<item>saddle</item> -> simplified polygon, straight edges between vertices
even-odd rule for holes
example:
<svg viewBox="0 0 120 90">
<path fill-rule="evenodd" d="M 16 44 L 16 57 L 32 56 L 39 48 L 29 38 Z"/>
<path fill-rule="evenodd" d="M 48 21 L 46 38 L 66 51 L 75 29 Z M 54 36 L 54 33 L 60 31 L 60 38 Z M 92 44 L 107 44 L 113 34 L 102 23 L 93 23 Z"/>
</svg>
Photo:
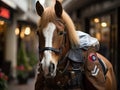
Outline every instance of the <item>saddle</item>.
<svg viewBox="0 0 120 90">
<path fill-rule="evenodd" d="M 99 43 L 97 39 L 92 37 L 88 34 L 80 31 L 77 31 L 77 33 L 80 39 L 80 46 L 75 48 L 71 48 L 68 54 L 68 57 L 72 63 L 73 70 L 76 74 L 77 71 L 77 73 L 73 80 L 72 81 L 72 82 L 76 82 L 79 83 L 76 81 L 76 77 L 79 81 L 79 77 L 76 75 L 79 75 L 80 76 L 78 72 L 83 72 L 81 73 L 86 75 L 85 76 L 87 76 L 87 77 L 92 84 L 94 83 L 96 85 L 92 85 L 97 88 L 102 89 L 103 86 L 104 88 L 104 84 L 99 85 L 100 83 L 96 81 L 104 82 L 102 81 L 105 81 L 105 79 L 107 71 L 107 67 L 103 60 L 96 55 L 98 54 L 96 54 L 99 49 Z M 82 62 L 82 66 L 80 65 Z M 84 76 L 84 75 L 81 75 L 83 76 Z M 100 77 L 102 78 L 99 78 Z M 98 79 L 100 80 L 97 80 Z"/>
<path fill-rule="evenodd" d="M 70 87 L 71 86 L 74 84 L 76 86 L 81 86 L 82 88 L 84 87 L 82 82 L 83 82 L 84 77 L 83 79 L 85 73 L 83 72 L 87 72 L 83 69 L 87 69 L 84 67 L 88 67 L 89 72 L 90 72 L 88 77 L 93 83 L 94 81 L 96 88 L 98 84 L 101 84 L 99 83 L 95 80 L 92 78 L 94 80 L 91 80 L 91 76 L 96 78 L 97 77 L 100 75 L 97 73 L 102 72 L 103 72 L 102 76 L 101 81 L 105 81 L 106 77 L 106 74 L 108 70 L 107 66 L 103 60 L 96 55 L 97 51 L 95 47 L 88 47 L 87 50 L 83 48 L 82 49 L 78 49 L 74 50 L 74 54 L 75 56 L 75 51 L 76 53 L 75 59 L 74 57 L 72 54 L 73 52 L 68 55 L 68 57 L 70 60 L 72 64 L 73 71 L 75 74 L 75 76 L 71 81 Z M 89 59 L 90 61 L 91 64 L 86 64 L 87 59 L 89 63 Z M 69 55 L 72 55 L 73 57 L 71 58 L 69 58 Z M 80 59 L 76 59 L 76 56 L 77 56 L 77 58 L 80 57 L 78 58 Z M 100 88 L 99 86 L 100 89 L 102 87 L 103 83 Z M 89 66 L 84 66 L 87 65 Z M 97 60 L 97 64 L 96 62 Z M 78 56 L 77 55 L 80 55 Z"/>
<path fill-rule="evenodd" d="M 85 53 L 89 52 L 89 49 L 85 50 L 86 49 L 77 49 L 73 51 L 71 50 L 68 56 L 68 58 L 72 61 L 73 65 L 73 68 L 77 68 L 76 69 L 81 67 L 78 67 L 78 64 L 83 63 L 85 62 L 85 58 L 88 58 L 89 56 L 90 55 L 85 55 Z M 91 60 L 95 61 L 93 60 L 96 58 L 97 58 L 101 66 L 105 76 L 106 74 L 108 69 L 107 66 L 103 60 L 96 55 L 97 56 L 92 55 L 94 56 L 91 56 Z M 88 47 L 90 48 L 94 48 L 94 51 L 97 53 L 95 48 L 93 47 Z"/>
<path fill-rule="evenodd" d="M 78 47 L 71 48 L 69 52 L 68 57 L 69 58 L 73 61 L 76 62 L 83 62 L 84 60 L 83 55 L 84 57 L 83 53 L 84 51 L 88 51 L 90 47 L 94 47 L 96 51 L 99 50 L 99 42 L 96 38 L 92 37 L 88 34 L 81 31 L 76 31 L 77 34 L 79 38 L 79 43 Z"/>
<path fill-rule="evenodd" d="M 99 58 L 96 54 L 98 50 L 99 50 L 99 45 L 100 47 L 99 42 L 96 38 L 92 37 L 88 34 L 81 31 L 76 31 L 77 35 L 78 35 L 80 40 L 79 45 L 79 47 L 71 48 L 68 54 L 68 57 L 71 61 L 79 63 L 84 63 L 86 58 L 87 60 L 89 56 L 91 57 L 89 58 L 93 61 L 95 60 L 93 59 L 98 59 L 98 60 L 102 67 L 102 69 L 104 73 L 104 75 L 105 75 L 107 71 L 107 67 L 103 60 Z M 90 56 L 89 54 L 92 54 L 93 51 L 95 54 L 95 55 Z M 86 52 L 87 54 L 85 54 Z"/>
</svg>

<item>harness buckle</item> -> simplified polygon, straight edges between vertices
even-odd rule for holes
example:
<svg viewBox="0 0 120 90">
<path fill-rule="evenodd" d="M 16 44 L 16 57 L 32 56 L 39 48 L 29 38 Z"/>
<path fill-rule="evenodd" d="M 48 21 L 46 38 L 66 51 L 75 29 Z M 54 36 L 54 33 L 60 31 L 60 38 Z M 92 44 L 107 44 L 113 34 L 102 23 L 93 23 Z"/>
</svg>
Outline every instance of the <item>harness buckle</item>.
<svg viewBox="0 0 120 90">
<path fill-rule="evenodd" d="M 78 62 L 80 63 L 77 62 L 73 62 L 71 63 L 72 65 L 72 69 L 73 71 L 77 71 L 80 72 L 78 71 L 83 72 L 84 71 L 83 64 L 83 63 Z"/>
</svg>

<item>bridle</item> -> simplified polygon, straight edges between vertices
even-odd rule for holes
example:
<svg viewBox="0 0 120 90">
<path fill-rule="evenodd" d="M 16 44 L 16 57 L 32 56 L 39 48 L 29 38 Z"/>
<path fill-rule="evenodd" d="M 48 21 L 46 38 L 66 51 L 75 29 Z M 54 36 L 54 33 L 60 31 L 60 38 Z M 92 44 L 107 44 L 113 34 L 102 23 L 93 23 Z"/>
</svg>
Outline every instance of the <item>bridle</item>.
<svg viewBox="0 0 120 90">
<path fill-rule="evenodd" d="M 58 64 L 60 64 L 61 66 L 62 62 L 63 64 L 66 59 L 68 55 L 69 51 L 68 50 L 65 56 L 62 56 L 62 53 L 63 49 L 65 46 L 67 42 L 67 37 L 66 26 L 63 22 L 62 23 L 60 19 L 57 19 L 55 20 L 63 24 L 65 28 L 64 29 L 62 33 L 63 35 L 63 40 L 61 45 L 59 49 L 51 47 L 47 47 L 41 48 L 39 45 L 39 55 L 45 51 L 48 51 L 46 50 L 51 51 L 55 53 L 60 55 L 60 59 L 58 60 Z M 67 68 L 69 65 L 69 60 L 66 65 L 62 71 L 63 74 L 67 69 Z M 40 56 L 38 57 L 40 58 Z M 38 36 L 39 36 L 39 35 L 38 34 Z M 39 60 L 40 60 L 41 59 L 39 59 Z M 58 70 L 58 69 L 57 68 L 57 70 Z"/>
<path fill-rule="evenodd" d="M 40 53 L 43 53 L 45 51 L 49 50 L 49 51 L 51 51 L 57 54 L 60 54 L 60 60 L 58 61 L 58 65 L 62 65 L 63 63 L 66 62 L 66 64 L 65 67 L 62 68 L 62 70 L 59 67 L 57 68 L 58 73 L 65 74 L 67 70 L 67 72 L 71 73 L 72 72 L 76 73 L 76 71 L 74 72 L 74 69 L 71 70 L 69 71 L 68 68 L 70 64 L 70 61 L 69 60 L 67 60 L 67 56 L 68 56 L 69 50 L 66 53 L 64 56 L 62 56 L 62 51 L 63 51 L 63 49 L 67 42 L 66 38 L 68 37 L 66 36 L 67 33 L 66 33 L 66 30 L 64 30 L 64 32 L 63 32 L 63 40 L 62 43 L 60 47 L 58 50 L 57 48 L 53 48 L 53 47 L 44 47 L 44 48 L 39 47 L 39 55 L 40 55 Z M 80 74 L 81 71 L 80 70 L 77 70 L 77 73 Z M 61 85 L 59 87 L 63 88 L 63 86 Z M 72 79 L 70 79 L 71 81 Z M 75 77 L 76 77 L 76 74 Z M 65 26 L 66 27 L 66 26 Z M 66 28 L 65 29 L 66 29 Z M 67 60 L 67 61 L 66 61 Z M 79 72 L 78 71 L 79 71 Z"/>
</svg>

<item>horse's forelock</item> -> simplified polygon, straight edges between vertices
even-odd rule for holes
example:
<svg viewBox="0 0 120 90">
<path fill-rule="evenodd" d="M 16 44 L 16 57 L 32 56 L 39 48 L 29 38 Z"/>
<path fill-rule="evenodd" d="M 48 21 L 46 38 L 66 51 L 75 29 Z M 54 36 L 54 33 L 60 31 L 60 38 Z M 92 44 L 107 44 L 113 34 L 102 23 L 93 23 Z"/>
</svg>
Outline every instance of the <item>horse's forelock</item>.
<svg viewBox="0 0 120 90">
<path fill-rule="evenodd" d="M 52 22 L 55 18 L 55 13 L 53 9 L 53 7 L 50 7 L 46 8 L 42 16 L 41 17 L 39 24 L 39 26 L 40 28 L 44 28 L 50 21 Z"/>
</svg>

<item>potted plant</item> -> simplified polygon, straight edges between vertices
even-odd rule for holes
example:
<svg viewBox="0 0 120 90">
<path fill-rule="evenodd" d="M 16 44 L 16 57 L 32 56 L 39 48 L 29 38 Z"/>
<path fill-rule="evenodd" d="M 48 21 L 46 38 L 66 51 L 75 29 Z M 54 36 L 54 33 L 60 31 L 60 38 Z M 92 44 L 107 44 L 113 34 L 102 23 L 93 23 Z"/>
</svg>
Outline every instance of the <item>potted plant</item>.
<svg viewBox="0 0 120 90">
<path fill-rule="evenodd" d="M 24 65 L 21 65 L 17 66 L 17 75 L 18 83 L 21 84 L 26 84 L 28 80 L 28 71 L 25 67 Z"/>
<path fill-rule="evenodd" d="M 23 84 L 27 83 L 28 79 L 28 75 L 30 70 L 31 70 L 31 68 L 28 62 L 28 58 L 25 50 L 24 44 L 25 43 L 21 42 L 20 47 L 18 51 L 17 64 L 17 77 L 19 84 Z"/>
<path fill-rule="evenodd" d="M 29 78 L 34 78 L 35 76 L 35 71 L 36 65 L 38 61 L 37 62 L 37 57 L 35 53 L 33 51 L 29 51 L 28 54 L 29 60 L 29 64 L 32 68 L 32 69 L 29 73 Z"/>
<path fill-rule="evenodd" d="M 6 90 L 7 86 L 7 82 L 8 78 L 7 75 L 5 75 L 0 69 L 0 90 Z"/>
</svg>

